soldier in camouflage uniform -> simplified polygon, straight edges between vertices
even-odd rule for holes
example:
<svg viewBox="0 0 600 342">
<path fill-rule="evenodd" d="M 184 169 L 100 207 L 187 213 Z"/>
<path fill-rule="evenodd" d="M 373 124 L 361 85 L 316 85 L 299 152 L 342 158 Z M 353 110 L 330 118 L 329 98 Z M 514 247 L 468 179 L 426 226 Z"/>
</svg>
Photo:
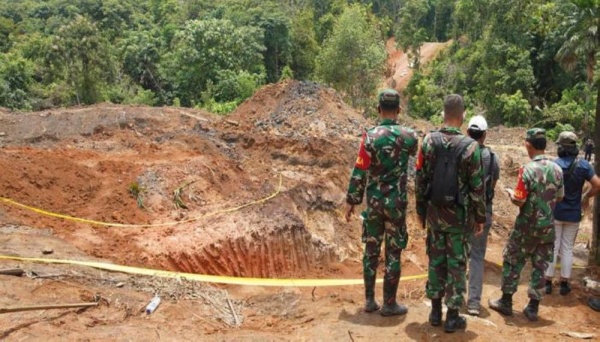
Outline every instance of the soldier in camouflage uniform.
<svg viewBox="0 0 600 342">
<path fill-rule="evenodd" d="M 408 239 L 406 223 L 407 191 L 407 172 L 409 156 L 415 156 L 418 145 L 418 137 L 412 129 L 402 127 L 395 120 L 400 111 L 400 96 L 395 90 L 387 89 L 379 94 L 378 111 L 382 120 L 380 125 L 367 131 L 362 138 L 356 163 L 352 173 L 347 195 L 348 207 L 346 217 L 348 221 L 354 211 L 354 206 L 360 204 L 366 188 L 367 208 L 361 215 L 363 222 L 363 232 L 362 239 L 365 244 L 363 263 L 366 302 L 365 311 L 370 312 L 377 311 L 380 307 L 374 298 L 376 275 L 382 242 L 385 238 L 385 269 L 383 289 L 384 304 L 380 314 L 385 316 L 406 314 L 407 310 L 406 306 L 396 303 L 396 295 L 401 273 L 400 262 L 401 249 L 406 248 Z"/>
<path fill-rule="evenodd" d="M 428 320 L 434 326 L 441 325 L 442 313 L 442 298 L 446 297 L 448 311 L 444 328 L 447 333 L 466 328 L 466 320 L 457 313 L 464 302 L 464 293 L 466 289 L 465 277 L 470 234 L 481 234 L 486 218 L 484 179 L 479 145 L 476 141 L 464 136 L 460 130 L 465 114 L 464 102 L 459 95 L 448 95 L 444 102 L 444 127 L 440 130 L 443 146 L 434 145 L 433 133 L 428 134 L 424 139 L 417 161 L 416 188 L 417 213 L 424 227 L 428 225 L 427 240 L 427 253 L 429 257 L 429 267 L 426 294 L 432 301 L 432 310 Z M 436 162 L 436 148 L 452 149 L 457 160 L 458 193 L 455 198 L 459 199 L 450 206 L 440 207 L 433 204 L 429 193 L 437 191 L 431 188 L 433 181 L 433 172 Z"/>
<path fill-rule="evenodd" d="M 515 224 L 503 253 L 502 290 L 503 294 L 501 299 L 489 301 L 490 307 L 504 315 L 512 315 L 512 296 L 517 290 L 520 274 L 527 260 L 531 258 L 532 270 L 528 293 L 530 300 L 523 312 L 530 321 L 537 321 L 539 303 L 542 297 L 542 292 L 544 288 L 544 273 L 548 265 L 553 259 L 553 253 L 555 234 L 553 215 L 553 210 L 557 201 L 561 201 L 564 196 L 564 190 L 562 169 L 548 157 L 544 155 L 546 144 L 545 129 L 534 128 L 527 131 L 525 144 L 529 157 L 533 160 L 520 168 L 515 190 L 507 190 L 512 202 L 520 208 Z"/>
</svg>

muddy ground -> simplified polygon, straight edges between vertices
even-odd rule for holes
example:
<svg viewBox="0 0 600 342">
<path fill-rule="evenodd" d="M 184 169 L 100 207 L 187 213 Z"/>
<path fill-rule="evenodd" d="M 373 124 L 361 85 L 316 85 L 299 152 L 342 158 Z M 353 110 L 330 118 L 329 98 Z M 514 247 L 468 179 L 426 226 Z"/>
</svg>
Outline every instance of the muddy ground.
<svg viewBox="0 0 600 342">
<path fill-rule="evenodd" d="M 108 223 L 157 226 L 104 226 L 54 217 L 0 202 L 0 255 L 95 261 L 180 272 L 263 278 L 361 278 L 360 222 L 356 217 L 349 225 L 343 218 L 345 191 L 362 129 L 374 124 L 344 103 L 338 93 L 315 83 L 290 81 L 265 87 L 225 118 L 194 109 L 103 105 L 28 113 L 0 112 L 0 196 L 46 211 Z M 587 241 L 591 238 L 591 223 L 586 218 L 578 238 L 574 291 L 567 296 L 552 295 L 543 300 L 539 323 L 529 323 L 519 311 L 526 301 L 525 275 L 515 301 L 516 316 L 507 319 L 485 309 L 481 319 L 470 319 L 467 331 L 450 335 L 427 324 L 428 307 L 424 295 L 424 279 L 403 281 L 398 295 L 409 307 L 409 315 L 397 319 L 362 312 L 362 286 L 287 288 L 207 284 L 181 279 L 135 276 L 83 267 L 0 260 L 0 268 L 19 267 L 26 271 L 25 277 L 0 276 L 0 308 L 26 305 L 98 301 L 100 306 L 86 309 L 63 309 L 0 314 L 0 338 L 11 340 L 364 340 L 391 338 L 419 340 L 565 340 L 562 332 L 573 331 L 599 334 L 598 315 L 583 304 L 587 296 L 579 281 L 593 270 L 585 269 Z M 501 250 L 517 211 L 499 191 L 486 264 L 484 299 L 499 296 Z M 520 142 L 525 129 L 497 127 L 490 130 L 489 141 L 502 160 L 502 177 L 498 189 L 514 185 L 517 167 L 528 159 Z M 420 275 L 427 271 L 423 231 L 417 227 L 413 205 L 409 207 L 408 220 L 411 239 L 402 259 L 403 276 Z M 142 309 L 156 293 L 164 299 L 154 314 L 146 315 Z M 403 118 L 405 123 L 423 132 L 433 128 L 429 123 Z M 406 68 L 406 57 L 395 51 L 396 69 Z M 439 45 L 422 49 L 434 55 Z"/>
</svg>

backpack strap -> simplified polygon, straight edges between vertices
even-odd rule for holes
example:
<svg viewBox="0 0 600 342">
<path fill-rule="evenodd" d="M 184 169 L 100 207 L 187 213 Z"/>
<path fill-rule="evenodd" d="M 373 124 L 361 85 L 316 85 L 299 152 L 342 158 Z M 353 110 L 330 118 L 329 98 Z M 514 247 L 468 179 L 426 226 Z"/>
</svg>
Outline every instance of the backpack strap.
<svg viewBox="0 0 600 342">
<path fill-rule="evenodd" d="M 493 176 L 495 159 L 495 155 L 493 151 L 488 147 L 486 147 L 490 153 L 490 160 L 489 164 L 488 173 L 492 178 L 493 181 Z"/>
<path fill-rule="evenodd" d="M 494 193 L 493 192 L 494 172 L 495 158 L 495 154 L 489 147 L 485 146 L 483 148 L 488 150 L 490 159 L 486 175 L 485 176 L 485 186 L 486 200 L 488 204 L 492 201 Z M 488 185 L 488 181 L 489 179 L 489 183 Z"/>
<path fill-rule="evenodd" d="M 474 140 L 467 136 L 463 136 L 455 147 L 456 148 L 455 153 L 455 155 L 457 158 L 461 156 L 468 147 Z"/>
<path fill-rule="evenodd" d="M 579 164 L 579 157 L 576 157 L 571 164 L 570 163 L 566 176 L 567 174 L 570 178 L 571 177 L 573 173 Z"/>
</svg>

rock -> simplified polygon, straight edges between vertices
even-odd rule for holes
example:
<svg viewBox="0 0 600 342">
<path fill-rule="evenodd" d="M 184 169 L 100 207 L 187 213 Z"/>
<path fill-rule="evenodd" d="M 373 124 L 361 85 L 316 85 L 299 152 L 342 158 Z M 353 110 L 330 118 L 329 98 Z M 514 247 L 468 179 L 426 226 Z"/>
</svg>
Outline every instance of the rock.
<svg viewBox="0 0 600 342">
<path fill-rule="evenodd" d="M 0 132 L 0 136 L 6 136 L 6 132 Z"/>
<path fill-rule="evenodd" d="M 54 252 L 52 248 L 48 247 L 46 247 L 42 250 L 42 254 L 46 255 L 51 254 Z"/>
<path fill-rule="evenodd" d="M 117 288 L 122 288 L 125 284 L 124 282 L 120 282 L 115 285 Z"/>
</svg>

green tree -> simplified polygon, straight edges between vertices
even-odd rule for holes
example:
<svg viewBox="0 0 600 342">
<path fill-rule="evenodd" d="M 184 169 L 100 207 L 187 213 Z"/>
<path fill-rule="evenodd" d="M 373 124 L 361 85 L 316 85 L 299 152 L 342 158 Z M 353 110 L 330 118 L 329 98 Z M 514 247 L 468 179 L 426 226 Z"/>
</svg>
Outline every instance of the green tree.
<svg viewBox="0 0 600 342">
<path fill-rule="evenodd" d="M 34 70 L 33 63 L 20 56 L 11 54 L 0 54 L 0 106 L 7 107 L 13 109 L 31 109 L 30 89 L 33 83 Z"/>
<path fill-rule="evenodd" d="M 52 44 L 52 51 L 48 54 L 49 62 L 53 67 L 63 75 L 64 79 L 68 80 L 75 91 L 77 104 L 92 104 L 102 100 L 101 87 L 109 80 L 113 73 L 112 55 L 108 52 L 108 43 L 101 35 L 96 25 L 87 18 L 82 16 L 77 16 L 72 22 L 61 27 L 58 31 Z"/>
<path fill-rule="evenodd" d="M 161 41 L 157 33 L 149 31 L 132 31 L 129 36 L 122 41 L 121 54 L 122 65 L 123 71 L 146 90 L 150 90 L 159 95 L 164 96 L 164 87 L 162 84 L 162 79 L 158 69 L 161 57 L 160 48 Z"/>
<path fill-rule="evenodd" d="M 365 107 L 368 102 L 369 96 L 373 94 L 379 82 L 386 58 L 386 54 L 383 41 L 377 27 L 370 19 L 365 8 L 358 5 L 351 5 L 345 9 L 334 25 L 331 37 L 326 40 L 317 60 L 316 75 L 324 82 L 330 84 L 338 90 L 344 93 L 347 99 L 354 106 Z"/>
<path fill-rule="evenodd" d="M 265 48 L 262 44 L 263 39 L 262 30 L 247 26 L 236 27 L 231 21 L 223 19 L 208 19 L 206 20 L 192 20 L 187 22 L 182 30 L 176 33 L 172 47 L 172 52 L 166 55 L 161 66 L 161 72 L 173 88 L 174 96 L 180 99 L 182 106 L 194 106 L 201 102 L 201 94 L 207 90 L 209 84 L 218 85 L 223 79 L 224 71 L 240 72 L 244 71 L 256 75 L 260 80 L 264 75 L 264 70 L 262 53 Z"/>
<path fill-rule="evenodd" d="M 400 23 L 396 32 L 396 40 L 398 44 L 408 55 L 409 59 L 415 69 L 419 69 L 420 61 L 420 50 L 423 43 L 428 39 L 427 30 L 425 27 L 425 21 L 430 10 L 429 0 L 407 0 L 404 4 L 400 11 L 399 18 Z"/>
<path fill-rule="evenodd" d="M 317 42 L 314 24 L 314 17 L 312 11 L 306 10 L 296 14 L 292 19 L 291 30 L 292 54 L 290 66 L 293 71 L 296 78 L 301 80 L 310 78 L 314 72 L 315 66 L 315 56 L 317 56 L 319 51 L 319 46 Z"/>
</svg>

